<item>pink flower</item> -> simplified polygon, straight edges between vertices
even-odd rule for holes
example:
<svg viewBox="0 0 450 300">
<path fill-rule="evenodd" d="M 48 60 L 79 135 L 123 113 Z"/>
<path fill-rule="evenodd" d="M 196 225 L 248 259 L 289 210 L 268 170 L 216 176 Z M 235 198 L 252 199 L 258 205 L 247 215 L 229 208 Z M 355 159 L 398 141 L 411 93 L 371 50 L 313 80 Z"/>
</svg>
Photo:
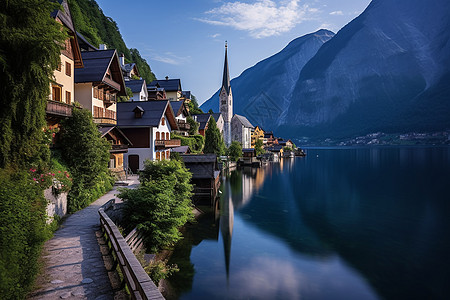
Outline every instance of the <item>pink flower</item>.
<svg viewBox="0 0 450 300">
<path fill-rule="evenodd" d="M 53 173 L 50 175 L 55 176 L 55 174 Z"/>
<path fill-rule="evenodd" d="M 41 174 L 40 177 L 42 178 L 44 175 L 45 174 Z"/>
<path fill-rule="evenodd" d="M 44 181 L 44 179 L 41 179 L 41 181 Z"/>
<path fill-rule="evenodd" d="M 58 171 L 58 173 L 61 173 L 61 171 Z"/>
<path fill-rule="evenodd" d="M 34 178 L 33 177 L 33 181 L 36 181 L 38 179 Z"/>
</svg>

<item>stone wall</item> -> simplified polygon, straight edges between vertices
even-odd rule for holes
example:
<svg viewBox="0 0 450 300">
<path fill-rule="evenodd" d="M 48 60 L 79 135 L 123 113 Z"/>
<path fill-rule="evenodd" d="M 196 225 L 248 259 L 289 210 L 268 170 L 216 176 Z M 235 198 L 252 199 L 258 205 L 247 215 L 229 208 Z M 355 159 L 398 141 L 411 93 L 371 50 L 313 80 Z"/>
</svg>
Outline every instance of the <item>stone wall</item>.
<svg viewBox="0 0 450 300">
<path fill-rule="evenodd" d="M 47 223 L 51 223 L 54 219 L 55 214 L 56 216 L 62 217 L 66 215 L 67 213 L 67 197 L 68 193 L 67 192 L 58 194 L 59 195 L 54 195 L 52 191 L 52 186 L 44 191 L 44 195 L 48 202 L 46 210 L 48 218 Z"/>
</svg>

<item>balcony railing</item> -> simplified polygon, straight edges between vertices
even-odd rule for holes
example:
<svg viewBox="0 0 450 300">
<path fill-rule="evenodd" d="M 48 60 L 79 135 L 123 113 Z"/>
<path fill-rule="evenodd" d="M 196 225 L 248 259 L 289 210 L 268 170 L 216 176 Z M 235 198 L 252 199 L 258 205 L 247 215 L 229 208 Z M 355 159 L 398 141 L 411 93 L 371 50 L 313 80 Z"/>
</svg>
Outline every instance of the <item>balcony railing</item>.
<svg viewBox="0 0 450 300">
<path fill-rule="evenodd" d="M 71 104 L 67 104 L 59 101 L 48 100 L 47 102 L 46 113 L 48 114 L 66 117 L 71 117 L 72 115 L 73 107 Z"/>
<path fill-rule="evenodd" d="M 178 122 L 178 126 L 180 130 L 189 130 L 190 128 L 190 124 L 185 122 L 182 122 L 178 121 L 177 124 Z"/>
<path fill-rule="evenodd" d="M 181 140 L 177 139 L 172 139 L 174 140 L 156 140 L 155 143 L 155 147 L 163 147 L 168 148 L 177 147 L 181 146 Z"/>
<path fill-rule="evenodd" d="M 94 123 L 99 124 L 105 124 L 116 125 L 117 123 L 116 119 L 112 118 L 100 117 L 94 117 L 93 119 Z"/>
<path fill-rule="evenodd" d="M 124 144 L 112 144 L 111 152 L 126 152 L 128 149 L 128 145 Z"/>
</svg>

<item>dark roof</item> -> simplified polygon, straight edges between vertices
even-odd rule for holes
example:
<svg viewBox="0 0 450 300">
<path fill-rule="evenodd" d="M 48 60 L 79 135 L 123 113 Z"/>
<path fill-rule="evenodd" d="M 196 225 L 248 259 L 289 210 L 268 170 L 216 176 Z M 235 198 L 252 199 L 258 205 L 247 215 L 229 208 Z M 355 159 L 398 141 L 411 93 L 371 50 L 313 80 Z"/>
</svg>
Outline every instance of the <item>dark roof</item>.
<svg viewBox="0 0 450 300">
<path fill-rule="evenodd" d="M 283 147 L 280 145 L 275 145 L 266 149 L 267 150 L 273 152 L 279 152 Z"/>
<path fill-rule="evenodd" d="M 242 152 L 254 152 L 257 150 L 253 148 L 244 148 L 243 147 Z"/>
<path fill-rule="evenodd" d="M 215 154 L 190 155 L 186 154 L 187 155 L 180 155 L 185 165 L 189 170 L 192 174 L 192 179 L 212 179 L 217 177 L 220 173 L 217 168 L 217 158 Z"/>
<path fill-rule="evenodd" d="M 184 101 L 179 101 L 173 100 L 175 101 L 170 101 L 170 103 L 174 112 L 174 113 L 177 117 L 182 112 L 183 106 Z"/>
<path fill-rule="evenodd" d="M 223 75 L 222 89 L 226 89 L 225 90 L 228 96 L 229 95 L 231 90 L 230 81 L 229 70 L 228 66 L 227 53 L 227 43 L 225 46 L 225 57 Z"/>
<path fill-rule="evenodd" d="M 127 87 L 131 89 L 133 93 L 137 93 L 141 92 L 143 86 L 144 84 L 146 89 L 145 80 L 143 79 L 141 80 L 133 80 L 125 81 L 126 88 Z"/>
<path fill-rule="evenodd" d="M 127 64 L 126 64 L 121 67 L 123 71 L 127 72 L 127 73 L 131 72 L 136 65 L 135 63 L 129 63 Z"/>
<path fill-rule="evenodd" d="M 77 32 L 78 42 L 80 49 L 84 51 L 97 51 L 100 50 L 88 42 L 85 38 L 81 33 Z"/>
<path fill-rule="evenodd" d="M 75 83 L 94 82 L 101 82 L 116 52 L 113 48 L 108 50 L 94 51 L 82 52 L 82 57 L 84 64 L 84 68 L 75 71 Z"/>
<path fill-rule="evenodd" d="M 206 126 L 211 116 L 211 115 L 207 113 L 205 114 L 196 114 L 192 115 L 192 118 L 195 120 L 199 123 L 200 123 L 199 130 L 204 129 L 205 129 Z"/>
<path fill-rule="evenodd" d="M 254 128 L 254 126 L 250 123 L 246 117 L 239 115 L 235 114 L 233 117 L 233 118 L 236 117 L 243 126 L 250 128 Z"/>
<path fill-rule="evenodd" d="M 99 127 L 99 131 L 100 131 L 102 137 L 103 137 L 107 134 L 112 131 L 115 131 L 116 135 L 120 136 L 128 145 L 132 145 L 131 141 L 128 138 L 118 127 L 114 126 L 108 126 L 106 127 Z"/>
<path fill-rule="evenodd" d="M 182 96 L 187 99 L 191 99 L 191 91 L 182 91 Z"/>
<path fill-rule="evenodd" d="M 183 155 L 181 156 L 183 160 L 184 163 L 204 163 L 217 162 L 217 156 L 214 154 L 201 154 L 199 155 Z"/>
<path fill-rule="evenodd" d="M 164 88 L 166 92 L 175 91 L 181 91 L 181 80 L 179 79 L 165 79 L 163 80 L 155 80 L 151 82 L 148 86 L 148 87 L 152 87 L 157 85 L 157 84 L 162 88 Z"/>
<path fill-rule="evenodd" d="M 220 119 L 221 113 L 214 113 L 210 115 L 213 116 L 217 124 L 219 117 Z"/>
<path fill-rule="evenodd" d="M 70 11 L 68 4 L 66 0 L 57 0 L 58 3 L 62 6 L 62 10 L 58 9 L 55 9 L 51 14 L 51 15 L 54 19 L 59 18 L 63 24 L 67 27 L 73 32 L 75 32 L 75 31 Z"/>
<path fill-rule="evenodd" d="M 158 126 L 164 114 L 168 115 L 168 120 L 172 129 L 172 130 L 177 129 L 175 118 L 172 108 L 168 104 L 169 101 L 165 100 L 155 100 L 151 101 L 139 101 L 137 106 L 137 102 L 117 102 L 117 123 L 119 127 L 154 127 Z M 144 111 L 141 118 L 135 118 L 134 110 L 136 109 L 142 110 Z"/>
<path fill-rule="evenodd" d="M 171 149 L 172 152 L 183 153 L 181 154 L 188 153 L 190 152 L 190 150 L 189 146 L 179 146 L 181 147 L 176 147 Z"/>
</svg>

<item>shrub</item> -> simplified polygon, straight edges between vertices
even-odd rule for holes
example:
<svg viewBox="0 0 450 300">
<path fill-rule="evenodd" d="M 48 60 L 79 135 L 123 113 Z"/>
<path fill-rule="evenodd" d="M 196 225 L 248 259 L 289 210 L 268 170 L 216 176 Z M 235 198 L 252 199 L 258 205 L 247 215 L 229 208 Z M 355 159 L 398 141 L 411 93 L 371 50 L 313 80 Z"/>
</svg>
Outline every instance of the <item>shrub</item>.
<svg viewBox="0 0 450 300">
<path fill-rule="evenodd" d="M 227 154 L 231 159 L 233 161 L 237 161 L 241 156 L 242 158 L 242 147 L 240 143 L 236 141 L 232 141 L 232 142 L 228 149 L 227 150 Z"/>
<path fill-rule="evenodd" d="M 43 196 L 41 188 L 30 180 L 26 171 L 19 171 L 0 169 L 0 294 L 2 299 L 17 299 L 23 298 L 32 284 L 38 269 L 37 262 L 40 252 L 42 243 L 49 237 L 49 232 L 46 227 L 46 201 Z"/>
<path fill-rule="evenodd" d="M 191 197 L 192 185 L 189 183 L 191 175 L 180 161 L 175 161 L 148 162 L 146 160 L 144 169 L 140 174 L 141 185 L 136 189 L 122 189 L 119 197 L 125 201 L 124 214 L 124 219 L 128 231 L 135 227 L 145 233 L 146 238 L 146 248 L 152 252 L 157 252 L 164 247 L 171 246 L 181 238 L 181 234 L 178 229 L 188 221 L 193 220 Z"/>
<path fill-rule="evenodd" d="M 181 136 L 173 133 L 171 135 L 171 139 L 180 139 L 181 141 L 181 145 L 184 146 L 189 146 L 190 149 L 192 153 L 201 153 L 204 145 L 204 137 L 201 135 L 196 135 L 188 137 Z"/>
<path fill-rule="evenodd" d="M 211 116 L 208 123 L 208 127 L 205 133 L 205 140 L 204 153 L 213 153 L 217 155 L 218 156 L 223 155 L 225 152 L 225 147 L 223 139 L 219 129 L 217 127 L 215 119 Z"/>
</svg>

